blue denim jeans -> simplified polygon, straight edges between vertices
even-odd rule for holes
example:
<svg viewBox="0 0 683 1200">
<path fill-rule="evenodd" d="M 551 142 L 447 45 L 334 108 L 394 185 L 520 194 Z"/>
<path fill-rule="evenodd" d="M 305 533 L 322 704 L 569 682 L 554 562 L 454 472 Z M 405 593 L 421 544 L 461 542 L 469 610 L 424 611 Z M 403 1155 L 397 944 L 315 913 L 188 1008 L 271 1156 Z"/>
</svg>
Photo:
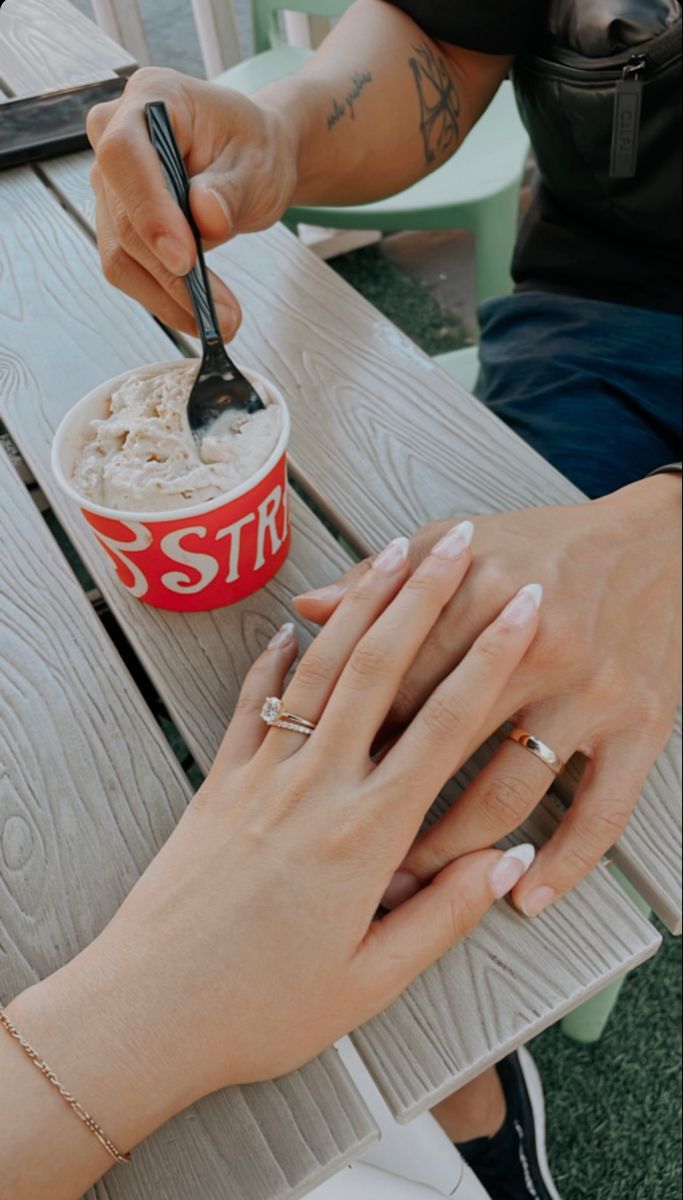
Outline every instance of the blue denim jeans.
<svg viewBox="0 0 683 1200">
<path fill-rule="evenodd" d="M 481 344 L 481 372 L 476 391 L 485 404 L 592 499 L 641 478 L 657 467 L 681 459 L 681 319 L 676 315 L 543 292 L 529 292 L 487 301 L 480 308 Z"/>
</svg>

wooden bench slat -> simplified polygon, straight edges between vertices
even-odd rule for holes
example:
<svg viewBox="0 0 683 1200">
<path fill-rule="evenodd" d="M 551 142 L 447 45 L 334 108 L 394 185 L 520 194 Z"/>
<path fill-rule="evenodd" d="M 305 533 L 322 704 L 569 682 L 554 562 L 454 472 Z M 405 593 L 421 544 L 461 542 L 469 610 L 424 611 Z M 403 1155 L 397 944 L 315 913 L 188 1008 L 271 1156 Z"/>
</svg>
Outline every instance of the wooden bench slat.
<svg viewBox="0 0 683 1200">
<path fill-rule="evenodd" d="M 0 9 L 0 81 L 12 95 L 30 95 L 105 78 L 114 71 L 127 70 L 135 66 L 134 59 L 90 20 L 66 0 L 5 0 Z"/>
<path fill-rule="evenodd" d="M 465 941 L 426 973 L 397 1004 L 355 1034 L 356 1045 L 371 1072 L 375 1073 L 387 1103 L 400 1121 L 408 1121 L 440 1101 L 521 1043 L 535 1036 L 575 1007 L 578 995 L 582 1003 L 623 973 L 623 955 L 633 955 L 633 966 L 654 954 L 662 940 L 614 881 L 605 865 L 601 865 L 573 892 L 533 922 L 521 920 L 504 901 L 477 927 L 476 936 Z M 506 844 L 528 840 L 539 847 L 552 835 L 562 816 L 561 806 L 549 796 Z M 498 746 L 493 738 L 447 787 L 429 814 L 428 824 L 439 818 L 458 798 Z M 522 1023 L 527 1030 L 524 1040 L 518 1036 Z"/>
<path fill-rule="evenodd" d="M 0 194 L 0 224 L 13 261 L 23 261 L 22 277 L 11 283 L 7 272 L 0 298 L 0 369 L 5 380 L 1 415 L 91 568 L 109 603 L 203 767 L 211 761 L 236 698 L 238 686 L 248 664 L 268 636 L 287 615 L 291 594 L 345 568 L 344 552 L 306 508 L 294 500 L 296 536 L 290 562 L 267 588 L 234 608 L 203 614 L 163 613 L 140 604 L 118 587 L 78 513 L 57 493 L 47 462 L 52 430 L 74 399 L 103 378 L 139 363 L 171 356 L 171 344 L 156 324 L 135 305 L 103 281 L 94 247 L 30 170 L 22 170 L 5 179 Z M 428 1106 L 439 1088 L 456 1085 L 462 1073 L 476 1074 L 490 1059 L 504 1053 L 511 1039 L 519 1043 L 621 971 L 631 967 L 656 948 L 658 937 L 643 919 L 624 911 L 627 903 L 614 884 L 600 873 L 575 893 L 568 910 L 581 933 L 579 950 L 563 932 L 567 919 L 562 905 L 545 916 L 548 941 L 555 941 L 569 959 L 556 979 L 554 968 L 524 1000 L 514 980 L 534 967 L 539 945 L 536 926 L 498 907 L 471 939 L 466 954 L 457 949 L 384 1018 L 356 1036 L 367 1062 L 401 1116 Z M 446 977 L 453 994 L 468 995 L 474 985 L 486 992 L 486 978 L 496 978 L 500 961 L 507 962 L 510 992 L 491 999 L 492 1009 L 463 1007 L 463 1018 L 438 1025 L 431 1013 L 442 1010 L 442 981 Z M 395 1061 L 381 1053 L 386 1021 L 399 1023 Z M 400 1047 L 414 1045 L 419 1053 L 429 1049 L 425 1067 L 412 1059 L 407 1067 Z M 410 1104 L 390 1082 L 396 1069 L 403 1073 Z M 443 1041 L 442 1049 L 426 1043 L 421 1031 L 426 1023 Z M 480 955 L 479 984 L 470 979 L 470 953 Z M 513 961 L 509 961 L 510 925 L 515 929 Z M 511 1004 L 508 1018 L 498 1012 L 504 1001 Z M 43 341 L 35 342 L 34 328 L 43 330 Z"/>
<path fill-rule="evenodd" d="M 622 974 L 626 957 L 634 966 L 652 956 L 661 941 L 623 894 L 620 898 L 605 868 L 600 868 L 552 911 L 530 924 L 521 920 L 504 902 L 478 927 L 476 936 L 467 939 L 426 972 L 396 1004 L 353 1035 L 354 1041 L 398 1121 L 409 1121 L 442 1100 L 525 1041 L 531 1039 Z M 612 929 L 604 918 L 609 911 Z"/>
</svg>

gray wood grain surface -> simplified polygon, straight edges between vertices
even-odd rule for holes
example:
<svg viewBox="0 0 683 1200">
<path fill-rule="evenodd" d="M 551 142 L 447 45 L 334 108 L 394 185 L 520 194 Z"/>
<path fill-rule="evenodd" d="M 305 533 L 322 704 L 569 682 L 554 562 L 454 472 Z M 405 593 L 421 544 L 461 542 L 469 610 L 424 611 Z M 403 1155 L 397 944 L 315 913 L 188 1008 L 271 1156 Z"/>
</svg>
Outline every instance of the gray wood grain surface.
<svg viewBox="0 0 683 1200">
<path fill-rule="evenodd" d="M 0 83 L 5 84 L 10 95 L 30 95 L 107 77 L 112 71 L 133 67 L 134 61 L 128 53 L 105 35 L 102 30 L 65 0 L 5 0 L 0 7 Z"/>
<path fill-rule="evenodd" d="M 239 683 L 250 660 L 286 613 L 290 594 L 344 568 L 344 553 L 314 517 L 298 503 L 294 507 L 297 530 L 291 561 L 271 585 L 239 606 L 213 613 L 185 615 L 151 610 L 120 590 L 80 518 L 57 492 L 49 471 L 48 454 L 53 427 L 77 397 L 102 379 L 136 363 L 169 357 L 169 340 L 133 303 L 103 282 L 94 247 L 30 169 L 8 174 L 0 191 L 0 224 L 11 261 L 22 265 L 0 292 L 0 371 L 3 377 L 2 416 L 89 565 L 103 592 L 203 767 L 211 761 L 235 700 Z M 469 1028 L 475 1010 L 465 1007 L 463 1023 L 442 1008 L 443 983 L 418 984 L 419 1008 L 410 994 L 396 1009 L 403 1042 L 396 1038 L 396 1054 L 387 1058 L 381 1046 L 369 1052 L 385 1026 L 373 1026 L 357 1035 L 365 1057 L 397 1112 L 404 1117 L 425 1108 L 441 1090 L 450 1088 L 508 1049 L 511 1040 L 520 1042 L 656 948 L 658 938 L 642 918 L 633 915 L 617 887 L 600 873 L 574 893 L 567 918 L 562 905 L 544 917 L 548 941 L 556 941 L 563 974 L 545 974 L 535 926 L 501 908 L 491 913 L 473 939 L 491 963 L 491 973 L 479 972 L 475 986 L 479 989 L 477 1029 Z M 453 995 L 471 990 L 470 961 L 456 950 L 429 979 L 446 980 Z M 511 991 L 505 997 L 494 964 L 508 959 L 511 920 L 516 930 L 514 961 L 507 968 Z M 515 982 L 517 970 L 536 972 L 536 987 L 525 1002 Z M 418 1063 L 425 1027 L 432 1029 L 433 1047 L 424 1067 Z M 418 1054 L 407 1072 L 402 1049 L 415 1043 Z M 397 1070 L 411 1096 L 410 1106 L 392 1081 Z M 568 921 L 580 931 L 572 943 L 563 931 Z M 496 1013 L 509 1001 L 504 1024 Z M 42 341 L 31 337 L 35 327 L 45 331 Z"/>
<path fill-rule="evenodd" d="M 391 537 L 443 516 L 530 506 L 541 503 L 569 503 L 582 498 L 577 489 L 445 375 L 405 337 L 294 239 L 282 226 L 252 238 L 243 238 L 211 254 L 212 264 L 249 303 L 234 347 L 244 362 L 257 362 L 284 386 L 293 414 L 291 457 L 294 474 L 351 543 L 364 553 L 377 549 Z M 630 826 L 614 851 L 614 859 L 673 933 L 681 933 L 681 710 L 671 740 L 654 766 Z M 85 226 L 92 230 L 94 213 L 85 156 L 75 156 L 45 168 L 50 181 Z M 564 781 L 563 794 L 570 800 L 575 782 L 570 774 Z M 359 475 L 365 481 L 362 490 L 349 483 Z M 325 298 L 322 307 L 310 300 L 313 296 Z M 334 577 L 317 573 L 318 584 Z"/>
<path fill-rule="evenodd" d="M 499 905 L 472 935 L 426 972 L 395 1005 L 355 1033 L 354 1042 L 398 1121 L 408 1121 L 450 1094 L 521 1043 L 533 1037 L 623 973 L 626 958 L 635 966 L 654 954 L 661 939 L 616 887 L 602 867 L 574 892 L 532 924 L 521 920 L 505 902 Z"/>
<path fill-rule="evenodd" d="M 4 451 L 0 451 L 0 919 L 0 998 L 5 1001 L 65 962 L 100 931 L 174 827 L 190 796 L 187 780 Z M 274 1083 L 228 1091 L 207 1099 L 172 1122 L 136 1150 L 131 1168 L 115 1169 L 96 1191 L 115 1200 L 294 1200 L 341 1169 L 375 1139 L 375 1127 L 334 1050 L 299 1072 Z"/>
</svg>

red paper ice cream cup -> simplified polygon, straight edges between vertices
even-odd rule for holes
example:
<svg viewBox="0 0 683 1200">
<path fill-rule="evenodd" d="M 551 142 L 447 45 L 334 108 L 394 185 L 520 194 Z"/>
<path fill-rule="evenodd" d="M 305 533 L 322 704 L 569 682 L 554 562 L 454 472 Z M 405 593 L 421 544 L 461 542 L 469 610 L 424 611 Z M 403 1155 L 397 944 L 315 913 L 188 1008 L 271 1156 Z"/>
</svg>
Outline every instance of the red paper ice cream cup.
<svg viewBox="0 0 683 1200">
<path fill-rule="evenodd" d="M 200 611 L 230 605 L 258 591 L 280 570 L 288 555 L 290 543 L 286 450 L 290 426 L 289 411 L 282 395 L 272 383 L 254 371 L 243 371 L 263 397 L 281 408 L 282 424 L 277 445 L 260 470 L 238 487 L 210 501 L 172 511 L 154 512 L 113 510 L 96 503 L 79 493 L 73 485 L 73 473 L 79 454 L 88 438 L 90 422 L 108 416 L 111 393 L 139 368 L 105 382 L 83 397 L 65 416 L 55 434 L 52 449 L 52 469 L 59 486 L 78 505 L 95 536 L 109 556 L 121 585 L 140 601 L 155 607 L 179 611 Z M 144 374 L 159 373 L 188 365 L 186 358 L 144 367 Z"/>
</svg>

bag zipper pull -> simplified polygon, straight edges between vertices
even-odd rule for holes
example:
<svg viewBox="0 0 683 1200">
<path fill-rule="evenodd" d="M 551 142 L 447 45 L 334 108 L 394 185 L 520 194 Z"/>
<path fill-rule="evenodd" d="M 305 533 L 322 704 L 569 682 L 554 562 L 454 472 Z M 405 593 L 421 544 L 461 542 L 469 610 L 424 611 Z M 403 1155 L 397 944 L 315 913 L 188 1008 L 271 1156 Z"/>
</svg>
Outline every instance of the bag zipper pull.
<svg viewBox="0 0 683 1200">
<path fill-rule="evenodd" d="M 624 67 L 621 80 L 616 84 L 610 171 L 610 178 L 632 178 L 636 175 L 638 154 L 642 101 L 642 76 L 647 64 L 646 56 L 634 53 Z"/>
</svg>

